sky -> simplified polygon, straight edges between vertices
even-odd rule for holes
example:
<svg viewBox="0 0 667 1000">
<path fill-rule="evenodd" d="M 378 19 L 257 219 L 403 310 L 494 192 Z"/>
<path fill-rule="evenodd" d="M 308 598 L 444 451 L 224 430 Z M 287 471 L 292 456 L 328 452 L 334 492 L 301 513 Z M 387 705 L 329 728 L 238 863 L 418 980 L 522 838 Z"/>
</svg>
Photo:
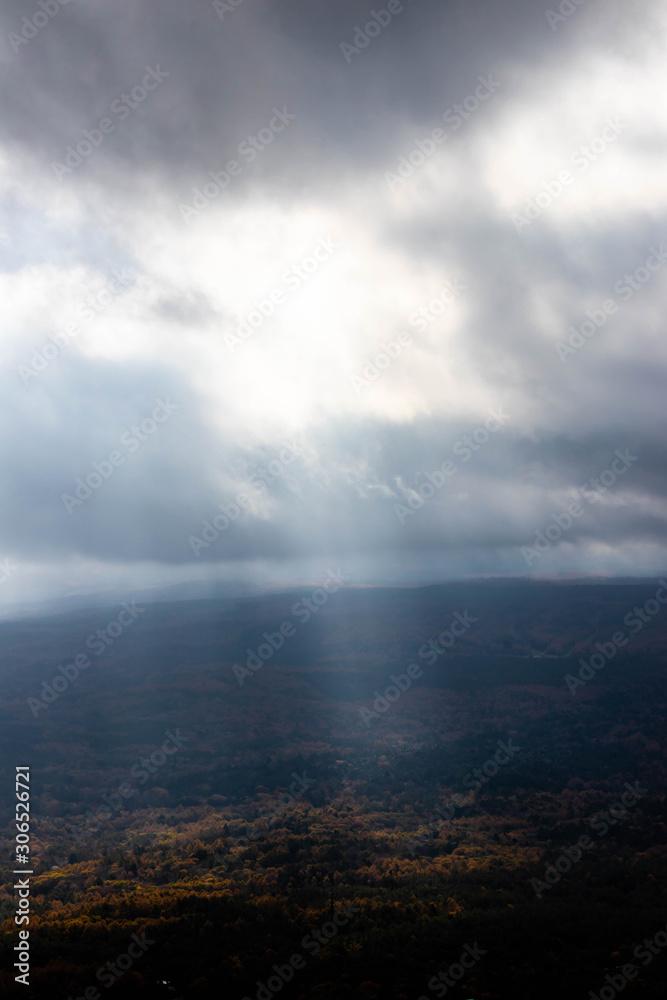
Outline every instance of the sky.
<svg viewBox="0 0 667 1000">
<path fill-rule="evenodd" d="M 488 576 L 574 577 L 657 576 L 667 569 L 664 298 L 667 285 L 667 116 L 666 3 L 641 0 L 562 1 L 498 0 L 280 0 L 7 0 L 0 15 L 0 294 L 3 305 L 1 348 L 0 606 L 70 594 L 218 579 L 282 586 L 342 568 L 351 583 L 411 583 Z"/>
</svg>

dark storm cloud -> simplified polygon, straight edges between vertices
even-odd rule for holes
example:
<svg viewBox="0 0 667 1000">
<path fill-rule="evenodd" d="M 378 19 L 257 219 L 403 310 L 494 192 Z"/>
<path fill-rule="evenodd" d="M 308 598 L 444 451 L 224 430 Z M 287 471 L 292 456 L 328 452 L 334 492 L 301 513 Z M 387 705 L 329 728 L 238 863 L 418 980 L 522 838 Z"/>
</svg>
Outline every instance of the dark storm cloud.
<svg viewBox="0 0 667 1000">
<path fill-rule="evenodd" d="M 462 99 L 477 86 L 477 76 L 507 67 L 525 68 L 523 84 L 505 82 L 504 98 L 521 91 L 543 59 L 577 49 L 587 35 L 585 25 L 594 19 L 598 43 L 622 29 L 617 20 L 595 14 L 604 4 L 589 0 L 567 32 L 552 33 L 541 1 L 517 0 L 508 6 L 485 0 L 472 4 L 413 0 L 347 65 L 339 44 L 354 41 L 355 27 L 366 23 L 374 6 L 361 0 L 337 4 L 299 0 L 282 4 L 246 0 L 221 21 L 208 0 L 149 0 L 91 4 L 72 1 L 14 53 L 8 36 L 17 34 L 30 4 L 8 4 L 2 15 L 6 70 L 3 82 L 3 130 L 19 156 L 27 156 L 37 169 L 50 173 L 52 160 L 62 162 L 66 148 L 108 116 L 116 126 L 76 175 L 63 180 L 83 184 L 82 175 L 123 190 L 147 175 L 159 176 L 164 185 L 186 183 L 226 162 L 246 135 L 265 127 L 274 107 L 287 106 L 298 120 L 238 178 L 237 192 L 254 179 L 295 186 L 326 183 L 355 164 L 379 164 L 393 155 L 395 128 L 433 126 L 451 103 Z M 142 82 L 147 68 L 158 66 L 167 77 L 122 119 L 110 111 L 113 102 Z M 649 6 L 641 3 L 634 10 L 648 16 Z"/>
<path fill-rule="evenodd" d="M 181 517 L 197 515 L 199 490 L 213 492 L 213 484 L 230 460 L 230 444 L 216 436 L 207 425 L 198 395 L 172 371 L 157 364 L 115 364 L 84 359 L 70 348 L 24 388 L 12 370 L 3 377 L 3 395 L 17 433 L 11 433 L 7 423 L 0 444 L 5 475 L 0 490 L 4 529 L 3 543 L 27 559 L 49 558 L 70 552 L 112 558 L 140 559 L 144 553 L 160 554 L 170 534 L 172 512 L 179 509 Z M 76 492 L 77 482 L 91 475 L 103 481 L 93 489 Z M 108 463 L 112 451 L 122 455 L 122 464 Z M 150 423 L 161 400 L 164 405 L 158 413 L 160 422 Z M 69 506 L 63 501 L 63 493 L 75 498 Z"/>
</svg>

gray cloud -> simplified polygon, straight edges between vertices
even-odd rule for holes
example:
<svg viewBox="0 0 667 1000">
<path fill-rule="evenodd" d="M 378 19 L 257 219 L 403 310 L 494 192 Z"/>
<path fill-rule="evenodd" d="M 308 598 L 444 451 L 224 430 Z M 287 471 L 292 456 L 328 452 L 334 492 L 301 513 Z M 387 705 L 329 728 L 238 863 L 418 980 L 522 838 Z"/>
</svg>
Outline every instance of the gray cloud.
<svg viewBox="0 0 667 1000">
<path fill-rule="evenodd" d="M 540 2 L 413 0 L 348 63 L 339 47 L 370 19 L 371 3 L 245 0 L 221 20 L 209 1 L 71 2 L 22 45 L 10 40 L 34 7 L 10 3 L 2 11 L 2 145 L 0 277 L 12 289 L 0 376 L 7 415 L 0 445 L 4 474 L 0 490 L 2 547 L 25 566 L 79 566 L 79 583 L 92 578 L 92 564 L 124 565 L 131 581 L 146 563 L 174 568 L 278 565 L 288 576 L 310 560 L 348 559 L 367 576 L 416 578 L 517 572 L 647 572 L 665 559 L 664 268 L 626 298 L 614 288 L 667 239 L 666 189 L 656 180 L 666 138 L 655 126 L 659 41 L 666 27 L 656 4 L 586 1 L 553 32 Z M 223 352 L 222 337 L 280 282 L 286 253 L 299 260 L 328 226 L 338 224 L 344 246 L 233 354 Z M 520 233 L 510 218 L 606 120 L 613 73 L 627 126 L 617 143 Z M 17 371 L 64 323 L 62 311 L 125 267 L 137 277 L 82 336 L 24 385 Z M 384 177 L 490 73 L 503 84 L 404 185 L 391 192 Z M 640 458 L 528 569 L 520 549 L 613 461 L 617 448 Z M 401 519 L 396 512 L 494 407 L 506 407 L 512 418 L 430 500 Z M 69 514 L 62 498 L 167 396 L 179 408 Z M 294 438 L 303 453 L 251 499 L 253 503 L 195 557 L 191 542 Z M 418 331 L 407 317 L 456 274 L 468 285 L 453 315 Z M 403 328 L 413 343 L 359 398 L 350 390 L 350 378 Z M 191 224 L 183 222 L 180 207 L 234 156 L 243 169 Z M 57 178 L 52 167 L 106 116 L 114 127 L 79 165 Z M 610 297 L 618 309 L 563 362 L 556 348 Z M 239 144 L 268 126 L 276 108 L 297 116 L 249 160 L 238 153 Z M 131 105 L 112 105 L 159 66 L 167 76 Z M 233 268 L 242 260 L 252 281 Z"/>
</svg>

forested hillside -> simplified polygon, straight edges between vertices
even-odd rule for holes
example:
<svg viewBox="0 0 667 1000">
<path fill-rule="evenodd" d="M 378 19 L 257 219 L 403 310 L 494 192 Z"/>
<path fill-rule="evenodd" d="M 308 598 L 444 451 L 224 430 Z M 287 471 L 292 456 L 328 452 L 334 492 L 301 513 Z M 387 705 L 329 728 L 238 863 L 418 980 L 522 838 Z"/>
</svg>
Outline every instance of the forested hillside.
<svg viewBox="0 0 667 1000">
<path fill-rule="evenodd" d="M 300 592 L 234 601 L 147 605 L 98 657 L 86 640 L 119 614 L 113 607 L 0 626 L 4 709 L 2 730 L 4 857 L 12 851 L 14 765 L 30 765 L 33 867 L 30 921 L 31 987 L 14 986 L 11 961 L 3 964 L 2 991 L 32 997 L 118 996 L 267 998 L 280 992 L 294 1000 L 461 998 L 587 997 L 635 967 L 627 996 L 663 996 L 667 957 L 653 940 L 667 924 L 665 881 L 665 620 L 656 612 L 635 635 L 623 617 L 655 595 L 656 586 L 470 585 L 403 590 L 342 590 L 303 622 L 294 611 Z M 10 952 L 16 943 L 14 876 L 7 874 L 2 899 L 4 945 Z M 52 701 L 43 686 L 87 649 L 89 661 Z M 629 638 L 583 682 L 578 671 L 621 629 Z M 134 943 L 136 956 L 124 971 L 113 963 Z M 250 653 L 259 650 L 260 668 L 247 667 Z"/>
</svg>

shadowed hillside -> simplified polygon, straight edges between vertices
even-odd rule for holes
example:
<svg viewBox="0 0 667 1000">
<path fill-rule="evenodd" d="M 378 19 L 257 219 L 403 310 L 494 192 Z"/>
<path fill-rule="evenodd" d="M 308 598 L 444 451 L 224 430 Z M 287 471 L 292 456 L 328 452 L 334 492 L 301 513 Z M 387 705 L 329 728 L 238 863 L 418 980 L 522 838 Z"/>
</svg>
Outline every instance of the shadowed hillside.
<svg viewBox="0 0 667 1000">
<path fill-rule="evenodd" d="M 119 634 L 108 643 L 121 606 L 0 625 L 4 701 L 2 746 L 5 831 L 12 829 L 14 764 L 30 764 L 32 837 L 31 984 L 22 997 L 81 996 L 86 988 L 114 986 L 114 996 L 265 997 L 259 987 L 285 970 L 284 994 L 295 1000 L 443 996 L 450 964 L 456 974 L 464 953 L 472 964 L 446 991 L 461 999 L 583 996 L 600 989 L 618 966 L 637 965 L 636 995 L 658 997 L 665 980 L 663 957 L 645 964 L 633 953 L 665 925 L 664 729 L 666 617 L 660 608 L 634 634 L 632 620 L 655 594 L 658 584 L 609 586 L 487 583 L 407 589 L 342 589 L 307 614 L 309 591 L 238 600 L 132 605 Z M 620 631 L 629 639 L 573 689 L 567 681 Z M 131 945 L 133 934 L 152 941 L 117 979 L 103 968 Z M 1 904 L 6 948 L 15 945 L 15 901 L 8 875 Z M 91 665 L 66 672 L 80 654 Z M 13 992 L 13 976 L 5 971 L 2 986 Z"/>
</svg>

